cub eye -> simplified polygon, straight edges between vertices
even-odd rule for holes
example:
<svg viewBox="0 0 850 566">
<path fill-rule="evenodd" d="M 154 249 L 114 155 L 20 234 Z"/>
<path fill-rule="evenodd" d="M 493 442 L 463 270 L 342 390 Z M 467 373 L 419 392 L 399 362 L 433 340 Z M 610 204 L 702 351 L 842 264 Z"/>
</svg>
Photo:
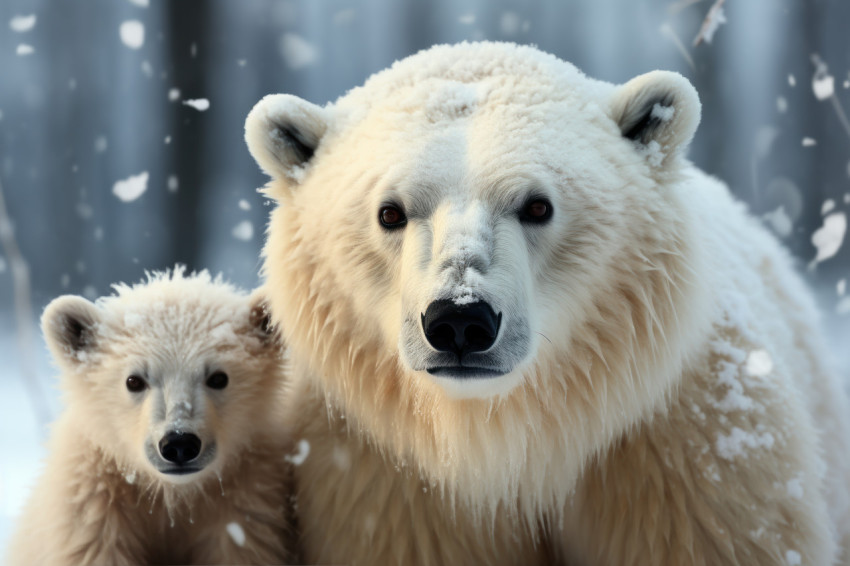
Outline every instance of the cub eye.
<svg viewBox="0 0 850 566">
<path fill-rule="evenodd" d="M 383 205 L 379 211 L 379 221 L 384 228 L 391 229 L 395 229 L 403 227 L 407 223 L 407 218 L 402 210 L 398 207 L 394 205 Z"/>
<path fill-rule="evenodd" d="M 549 200 L 544 198 L 534 198 L 526 203 L 523 207 L 520 213 L 520 220 L 527 223 L 540 224 L 547 222 L 552 216 L 552 206 Z"/>
<path fill-rule="evenodd" d="M 127 389 L 131 392 L 136 393 L 140 392 L 144 390 L 148 387 L 144 379 L 140 377 L 135 375 L 130 375 L 126 380 L 126 385 Z"/>
<path fill-rule="evenodd" d="M 224 389 L 228 384 L 229 379 L 226 373 L 219 371 L 212 373 L 206 380 L 206 385 L 212 389 L 218 389 L 216 390 Z"/>
</svg>

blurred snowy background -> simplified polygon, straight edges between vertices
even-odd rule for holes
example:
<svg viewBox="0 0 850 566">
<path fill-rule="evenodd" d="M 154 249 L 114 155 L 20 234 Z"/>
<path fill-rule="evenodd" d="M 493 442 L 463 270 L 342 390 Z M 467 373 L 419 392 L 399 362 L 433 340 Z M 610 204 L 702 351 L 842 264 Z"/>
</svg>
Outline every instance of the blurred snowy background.
<svg viewBox="0 0 850 566">
<path fill-rule="evenodd" d="M 35 323 L 43 307 L 55 296 L 69 292 L 93 298 L 110 292 L 110 282 L 140 280 L 145 269 L 160 269 L 180 263 L 221 272 L 245 288 L 255 285 L 267 208 L 255 189 L 265 181 L 242 142 L 243 120 L 254 103 L 266 93 L 289 92 L 319 103 L 330 101 L 394 61 L 435 43 L 488 39 L 531 43 L 572 62 L 591 76 L 618 83 L 655 68 L 677 70 L 695 83 L 703 103 L 703 119 L 690 155 L 699 166 L 722 179 L 787 243 L 818 293 L 835 350 L 846 361 L 850 344 L 849 246 L 842 246 L 850 197 L 850 2 L 839 0 L 556 0 L 535 2 L 516 0 L 242 0 L 235 2 L 139 0 L 4 0 L 0 5 L 0 184 L 14 231 L 0 227 L 0 529 L 0 556 L 13 521 L 39 468 L 45 425 L 60 409 L 53 371 Z M 18 254 L 30 268 L 21 270 Z"/>
</svg>

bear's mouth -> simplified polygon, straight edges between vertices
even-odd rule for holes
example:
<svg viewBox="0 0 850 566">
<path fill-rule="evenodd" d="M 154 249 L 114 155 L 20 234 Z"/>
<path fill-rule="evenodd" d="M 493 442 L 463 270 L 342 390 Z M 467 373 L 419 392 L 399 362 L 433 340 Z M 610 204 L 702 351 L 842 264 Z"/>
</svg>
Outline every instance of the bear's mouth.
<svg viewBox="0 0 850 566">
<path fill-rule="evenodd" d="M 187 475 L 195 473 L 202 471 L 203 468 L 195 467 L 175 467 L 177 468 L 159 469 L 160 473 L 168 475 Z"/>
<path fill-rule="evenodd" d="M 510 372 L 500 369 L 483 367 L 457 366 L 436 366 L 425 369 L 429 374 L 437 377 L 459 379 L 482 379 L 500 377 Z"/>
</svg>

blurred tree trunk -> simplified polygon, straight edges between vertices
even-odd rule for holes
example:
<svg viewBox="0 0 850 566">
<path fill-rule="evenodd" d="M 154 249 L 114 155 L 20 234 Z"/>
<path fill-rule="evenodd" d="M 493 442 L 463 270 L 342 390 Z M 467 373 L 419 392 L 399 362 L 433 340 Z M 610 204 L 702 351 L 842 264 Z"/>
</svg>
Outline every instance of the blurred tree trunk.
<svg viewBox="0 0 850 566">
<path fill-rule="evenodd" d="M 211 134 L 206 114 L 182 104 L 182 100 L 209 97 L 211 86 L 203 65 L 210 62 L 200 56 L 209 46 L 211 14 L 215 4 L 202 0 L 182 0 L 167 3 L 165 40 L 168 45 L 167 56 L 170 85 L 180 90 L 180 100 L 173 104 L 167 117 L 171 140 L 166 150 L 166 170 L 178 180 L 179 186 L 174 196 L 174 205 L 167 208 L 162 226 L 170 232 L 171 257 L 193 269 L 203 267 L 197 265 L 203 244 L 199 237 L 203 232 L 202 203 L 210 164 L 204 162 L 206 139 Z"/>
</svg>

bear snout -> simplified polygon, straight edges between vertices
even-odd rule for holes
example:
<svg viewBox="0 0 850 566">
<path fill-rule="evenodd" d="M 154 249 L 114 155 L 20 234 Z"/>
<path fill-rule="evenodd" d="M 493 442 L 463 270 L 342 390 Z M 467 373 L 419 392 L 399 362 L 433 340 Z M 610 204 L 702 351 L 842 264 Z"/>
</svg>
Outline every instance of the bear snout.
<svg viewBox="0 0 850 566">
<path fill-rule="evenodd" d="M 481 301 L 464 304 L 457 304 L 451 299 L 441 299 L 431 303 L 421 317 L 422 329 L 429 344 L 438 351 L 456 353 L 459 363 L 467 353 L 487 351 L 496 341 L 501 321 L 501 313 L 497 314 L 488 303 Z"/>
<path fill-rule="evenodd" d="M 184 433 L 172 431 L 165 434 L 158 444 L 159 451 L 162 457 L 167 461 L 181 466 L 196 459 L 201 451 L 202 441 L 197 435 L 190 433 Z"/>
</svg>

